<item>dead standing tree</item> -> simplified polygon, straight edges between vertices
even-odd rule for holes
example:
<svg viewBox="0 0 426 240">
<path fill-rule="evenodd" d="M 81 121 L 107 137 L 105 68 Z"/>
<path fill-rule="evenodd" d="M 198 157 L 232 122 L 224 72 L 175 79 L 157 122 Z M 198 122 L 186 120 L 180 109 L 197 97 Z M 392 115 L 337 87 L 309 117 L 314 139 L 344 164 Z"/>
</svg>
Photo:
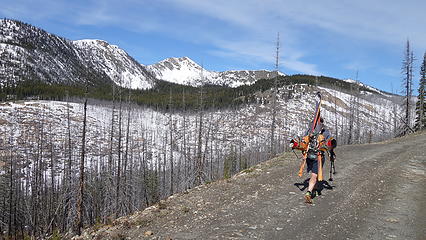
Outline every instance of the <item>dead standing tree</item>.
<svg viewBox="0 0 426 240">
<path fill-rule="evenodd" d="M 196 168 L 195 185 L 199 185 L 202 183 L 203 179 L 203 172 L 202 151 L 202 142 L 203 122 L 203 112 L 204 108 L 203 97 L 204 99 L 203 92 L 204 77 L 203 74 L 203 66 L 202 64 L 201 71 L 201 84 L 199 88 L 199 114 L 197 140 L 197 145 L 196 164 Z"/>
<path fill-rule="evenodd" d="M 119 90 L 119 108 L 118 129 L 118 138 L 117 155 L 118 153 L 117 160 L 117 168 L 116 189 L 116 195 L 115 208 L 116 206 L 115 212 L 117 218 L 121 213 L 122 208 L 121 203 L 121 191 L 120 187 L 121 183 L 120 184 L 121 178 L 121 169 L 122 141 L 122 89 L 120 85 Z M 122 78 L 120 75 L 120 83 L 122 82 Z"/>
<path fill-rule="evenodd" d="M 68 90 L 66 94 L 66 98 L 67 106 L 66 104 L 67 112 L 67 132 L 66 130 L 67 142 L 66 146 L 67 154 L 67 161 L 66 166 L 64 162 L 64 188 L 65 190 L 63 200 L 64 201 L 63 206 L 62 229 L 63 233 L 68 227 L 68 219 L 70 214 L 69 210 L 72 196 L 71 197 L 72 183 L 72 152 L 71 129 L 70 107 L 69 100 L 69 95 Z"/>
<path fill-rule="evenodd" d="M 356 125 L 356 129 L 354 131 L 354 135 L 355 141 L 356 143 L 360 143 L 361 128 L 360 123 L 360 84 L 361 84 L 358 79 L 358 70 L 356 73 L 356 86 L 354 96 L 354 102 L 355 106 L 354 115 Z"/>
<path fill-rule="evenodd" d="M 407 40 L 403 63 L 402 69 L 403 79 L 403 84 L 404 104 L 404 109 L 405 115 L 403 120 L 402 118 L 403 126 L 400 135 L 404 135 L 409 133 L 409 131 L 413 131 L 411 128 L 411 103 L 413 79 L 413 66 L 414 58 L 412 50 L 410 48 L 410 44 L 408 40 Z"/>
<path fill-rule="evenodd" d="M 173 135 L 174 128 L 173 127 L 173 120 L 172 101 L 172 90 L 170 87 L 169 104 L 169 128 L 170 140 L 169 138 L 170 144 L 170 195 L 173 195 L 174 191 L 174 165 L 173 150 L 173 146 L 174 142 Z"/>
<path fill-rule="evenodd" d="M 84 205 L 83 207 L 84 197 L 84 180 L 85 182 L 84 174 L 85 170 L 84 169 L 85 165 L 86 135 L 87 103 L 87 100 L 88 88 L 86 85 L 86 90 L 84 102 L 83 117 L 83 122 L 82 141 L 81 152 L 79 182 L 79 189 L 77 202 L 76 209 L 77 207 L 77 212 L 75 228 L 76 233 L 79 235 L 81 234 L 81 230 L 83 226 L 83 211 Z"/>
<path fill-rule="evenodd" d="M 124 206 L 125 210 L 125 213 L 129 213 L 132 211 L 130 210 L 132 205 L 131 200 L 132 189 L 130 187 L 130 191 L 128 191 L 127 186 L 131 186 L 131 184 L 128 184 L 127 171 L 128 164 L 129 160 L 129 142 L 131 137 L 130 134 L 130 129 L 131 109 L 131 105 L 130 101 L 131 99 L 131 95 L 130 86 L 129 86 L 127 106 L 128 107 L 127 111 L 127 116 L 126 137 L 126 141 L 124 159 L 124 168 L 123 173 L 124 177 L 123 192 L 126 197 L 126 201 Z M 132 177 L 130 173 L 130 182 L 132 179 Z M 132 166 L 128 169 L 132 170 Z"/>
<path fill-rule="evenodd" d="M 277 87 L 278 77 L 279 57 L 279 46 L 280 48 L 279 41 L 279 32 L 277 36 L 276 56 L 276 60 L 275 65 L 276 75 L 274 79 L 274 83 L 272 101 L 272 117 L 271 130 L 270 149 L 270 155 L 271 157 L 275 155 L 276 153 L 275 146 L 274 148 L 275 142 L 275 130 L 276 126 L 277 102 Z"/>
</svg>

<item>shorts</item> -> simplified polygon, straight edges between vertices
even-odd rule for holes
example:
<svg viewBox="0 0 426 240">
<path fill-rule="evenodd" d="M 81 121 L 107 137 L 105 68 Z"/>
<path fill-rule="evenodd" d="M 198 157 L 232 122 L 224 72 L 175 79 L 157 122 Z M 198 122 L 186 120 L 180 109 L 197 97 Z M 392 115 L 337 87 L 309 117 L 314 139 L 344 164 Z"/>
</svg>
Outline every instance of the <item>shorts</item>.
<svg viewBox="0 0 426 240">
<path fill-rule="evenodd" d="M 307 158 L 306 160 L 307 168 L 307 172 L 313 171 L 311 172 L 317 174 L 318 174 L 318 163 L 317 159 L 313 159 Z M 322 157 L 322 168 L 324 165 L 325 159 L 326 158 Z"/>
</svg>

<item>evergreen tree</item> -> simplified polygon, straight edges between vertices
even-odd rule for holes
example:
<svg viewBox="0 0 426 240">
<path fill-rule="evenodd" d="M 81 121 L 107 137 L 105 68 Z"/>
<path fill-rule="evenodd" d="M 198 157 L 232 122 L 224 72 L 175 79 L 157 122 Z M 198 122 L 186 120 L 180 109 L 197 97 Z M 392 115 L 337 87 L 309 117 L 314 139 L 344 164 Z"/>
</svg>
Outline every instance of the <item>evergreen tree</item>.
<svg viewBox="0 0 426 240">
<path fill-rule="evenodd" d="M 426 74 L 426 52 L 425 52 L 420 72 L 420 80 L 418 92 L 419 92 L 418 97 L 418 99 L 416 105 L 416 118 L 415 127 L 416 131 L 424 129 L 426 129 L 426 109 L 425 94 Z"/>
</svg>

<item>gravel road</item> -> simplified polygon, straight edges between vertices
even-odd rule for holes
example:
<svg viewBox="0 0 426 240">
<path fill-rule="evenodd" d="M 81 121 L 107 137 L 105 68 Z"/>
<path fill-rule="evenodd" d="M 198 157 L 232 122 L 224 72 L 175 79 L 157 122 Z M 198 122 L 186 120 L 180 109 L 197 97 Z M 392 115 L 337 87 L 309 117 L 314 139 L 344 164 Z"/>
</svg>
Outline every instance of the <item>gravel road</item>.
<svg viewBox="0 0 426 240">
<path fill-rule="evenodd" d="M 304 203 L 305 182 L 310 175 L 306 174 L 300 179 L 297 175 L 299 162 L 292 153 L 286 153 L 253 168 L 232 178 L 201 186 L 186 193 L 177 194 L 155 206 L 131 216 L 118 219 L 113 225 L 94 230 L 89 230 L 80 238 L 93 239 L 426 239 L 426 179 L 425 175 L 426 159 L 426 132 L 379 143 L 337 147 L 336 174 L 333 181 L 325 181 L 320 196 L 316 197 L 312 205 Z M 327 161 L 324 168 L 325 180 L 329 177 L 329 162 Z"/>
</svg>

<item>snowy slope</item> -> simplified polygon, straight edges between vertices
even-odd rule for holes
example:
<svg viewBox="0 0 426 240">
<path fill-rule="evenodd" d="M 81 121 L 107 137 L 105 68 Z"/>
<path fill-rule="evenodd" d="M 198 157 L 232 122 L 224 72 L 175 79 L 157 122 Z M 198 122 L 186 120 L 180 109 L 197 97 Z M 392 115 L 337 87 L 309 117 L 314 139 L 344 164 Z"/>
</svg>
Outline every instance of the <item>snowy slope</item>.
<svg viewBox="0 0 426 240">
<path fill-rule="evenodd" d="M 14 83 L 19 81 L 32 80 L 50 83 L 68 83 L 72 84 L 81 82 L 83 76 L 90 74 L 96 78 L 102 79 L 104 76 L 94 71 L 81 63 L 70 41 L 59 37 L 27 24 L 12 20 L 0 19 L 0 55 L 2 60 L 0 64 L 0 73 L 1 85 L 6 81 Z M 108 78 L 103 81 L 108 82 Z"/>
<path fill-rule="evenodd" d="M 366 88 L 372 91 L 373 92 L 380 93 L 378 94 L 383 94 L 383 92 L 378 89 L 362 83 L 362 82 L 356 80 L 350 79 L 344 79 L 343 81 L 354 84 L 358 85 L 358 86 Z"/>
<path fill-rule="evenodd" d="M 72 41 L 62 38 L 30 25 L 14 20 L 0 19 L 0 55 L 2 59 L 0 66 L 0 73 L 1 85 L 6 81 L 11 82 L 15 82 L 28 80 L 62 84 L 84 84 L 89 83 L 90 85 L 107 84 L 111 84 L 111 80 L 124 87 L 139 88 L 152 88 L 154 84 L 155 80 L 150 73 L 145 70 L 144 66 L 138 63 L 123 50 L 104 41 L 96 40 L 90 40 Z"/>
<path fill-rule="evenodd" d="M 318 88 L 304 84 L 297 84 L 284 87 L 278 90 L 278 100 L 276 137 L 286 142 L 289 137 L 303 134 L 308 124 L 312 118 L 315 104 L 315 93 L 320 90 L 323 97 L 322 114 L 327 126 L 342 144 L 347 137 L 350 121 L 350 108 L 352 96 L 332 89 L 322 87 Z M 272 121 L 271 98 L 272 91 L 268 91 L 256 93 L 257 102 L 242 106 L 238 109 L 205 111 L 203 121 L 203 143 L 209 142 L 209 146 L 216 146 L 216 151 L 220 150 L 222 155 L 230 151 L 233 146 L 240 145 L 243 151 L 247 151 L 258 146 L 268 146 Z M 53 133 L 52 140 L 60 153 L 61 145 L 67 134 L 67 110 L 70 110 L 72 132 L 74 142 L 80 142 L 83 115 L 82 104 L 46 101 L 20 101 L 0 104 L 0 136 L 9 136 L 9 139 L 3 139 L 3 144 L 7 141 L 15 142 L 17 148 L 21 148 L 18 142 L 29 142 L 22 140 L 30 133 L 35 136 L 41 132 L 40 127 L 49 128 L 48 132 Z M 130 128 L 131 144 L 137 144 L 129 147 L 135 151 L 141 151 L 141 147 L 138 142 L 150 138 L 149 149 L 153 154 L 152 161 L 156 164 L 163 151 L 170 152 L 167 141 L 163 136 L 169 136 L 170 126 L 169 121 L 173 121 L 174 142 L 175 146 L 182 146 L 185 134 L 188 147 L 195 149 L 197 144 L 198 122 L 198 113 L 189 113 L 177 112 L 172 114 L 156 111 L 146 107 L 132 106 L 130 114 Z M 374 98 L 365 98 L 362 94 L 359 103 L 359 127 L 354 120 L 353 129 L 359 129 L 359 136 L 353 135 L 353 141 L 365 142 L 369 140 L 376 141 L 392 136 L 395 129 L 393 129 L 394 112 L 398 112 L 402 109 L 392 101 L 378 95 Z M 109 149 L 112 109 L 111 103 L 106 102 L 101 105 L 89 105 L 87 113 L 88 119 L 87 153 L 90 159 L 102 158 Z M 176 159 L 183 156 L 180 148 L 175 148 L 173 154 Z M 127 122 L 127 107 L 123 107 L 123 127 Z M 215 156 L 220 154 L 212 152 Z M 21 154 L 25 154 L 22 148 Z"/>
<path fill-rule="evenodd" d="M 148 89 L 153 87 L 154 83 L 154 78 L 145 68 L 126 53 L 126 52 L 115 45 L 111 45 L 105 41 L 101 40 L 77 40 L 72 43 L 77 47 L 76 51 L 79 55 L 82 61 L 86 61 L 96 68 L 97 71 L 105 73 L 108 76 L 118 85 L 133 89 Z"/>
<path fill-rule="evenodd" d="M 249 85 L 260 79 L 269 79 L 275 77 L 275 72 L 263 70 L 248 70 L 236 71 L 236 70 L 220 72 L 211 71 L 204 69 L 198 64 L 186 56 L 180 58 L 170 58 L 163 60 L 158 63 L 147 66 L 147 69 L 156 77 L 163 80 L 180 84 L 195 86 L 208 83 L 218 85 L 223 85 L 233 87 L 237 87 L 243 85 Z M 281 75 L 285 74 L 279 73 Z"/>
<path fill-rule="evenodd" d="M 60 37 L 28 24 L 13 20 L 4 19 L 0 21 L 0 54 L 3 60 L 0 64 L 0 75 L 2 82 L 14 83 L 27 80 L 34 80 L 48 83 L 67 84 L 84 84 L 88 83 L 95 86 L 99 84 L 111 84 L 111 81 L 121 86 L 136 89 L 148 89 L 153 87 L 157 78 L 176 83 L 196 86 L 205 83 L 234 87 L 253 83 L 258 79 L 275 77 L 275 72 L 263 70 L 226 71 L 222 72 L 208 71 L 187 57 L 166 59 L 153 65 L 145 66 L 139 63 L 123 50 L 102 40 L 80 40 L 72 41 Z"/>
<path fill-rule="evenodd" d="M 197 86 L 203 83 L 208 83 L 212 79 L 217 77 L 218 73 L 206 70 L 202 70 L 202 67 L 187 57 L 180 58 L 169 58 L 152 65 L 148 65 L 147 68 L 153 75 L 159 79 L 180 84 Z M 203 76 L 204 81 L 201 80 L 201 73 Z"/>
</svg>

